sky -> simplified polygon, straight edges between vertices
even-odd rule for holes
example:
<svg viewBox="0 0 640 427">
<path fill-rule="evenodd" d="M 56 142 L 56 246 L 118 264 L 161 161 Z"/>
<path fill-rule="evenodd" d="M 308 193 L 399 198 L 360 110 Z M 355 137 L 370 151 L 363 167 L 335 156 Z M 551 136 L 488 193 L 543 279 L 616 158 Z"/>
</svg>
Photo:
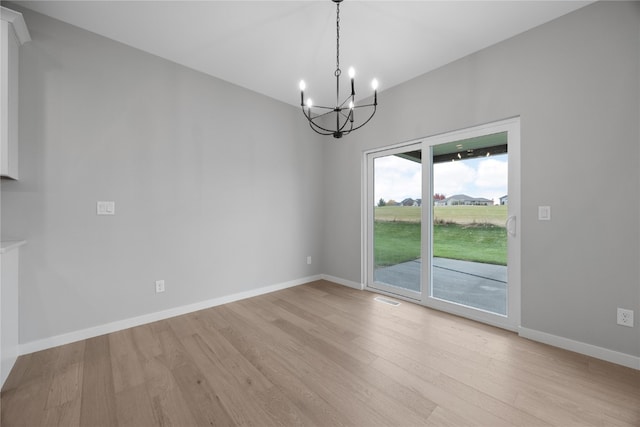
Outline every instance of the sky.
<svg viewBox="0 0 640 427">
<path fill-rule="evenodd" d="M 492 199 L 498 205 L 499 198 L 507 194 L 508 154 L 503 154 L 489 157 L 481 157 L 467 160 L 434 164 L 434 193 L 443 194 L 447 197 L 459 194 L 465 194 L 471 197 Z M 376 204 L 381 198 L 387 201 L 391 199 L 400 202 L 406 198 L 421 199 L 421 164 L 394 156 L 381 157 L 375 160 L 375 198 Z"/>
</svg>

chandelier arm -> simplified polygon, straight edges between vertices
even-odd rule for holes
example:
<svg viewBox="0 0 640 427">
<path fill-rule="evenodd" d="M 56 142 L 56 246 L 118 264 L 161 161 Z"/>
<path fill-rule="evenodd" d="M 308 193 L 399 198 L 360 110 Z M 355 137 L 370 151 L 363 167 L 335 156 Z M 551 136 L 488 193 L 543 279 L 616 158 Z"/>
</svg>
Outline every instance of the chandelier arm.
<svg viewBox="0 0 640 427">
<path fill-rule="evenodd" d="M 346 104 L 347 106 L 348 101 L 350 101 L 352 100 L 352 96 L 350 94 L 340 105 L 339 103 L 339 108 L 343 108 Z M 355 102 L 354 103 L 355 105 Z"/>
<path fill-rule="evenodd" d="M 331 109 L 331 111 L 312 117 L 303 110 L 303 114 L 307 119 L 312 129 L 316 132 L 323 135 L 331 135 L 335 133 L 335 130 L 328 129 L 316 123 L 316 120 L 333 112 L 341 116 L 345 119 L 342 125 L 337 127 L 337 131 L 341 132 L 345 135 L 362 127 L 368 123 L 374 116 L 377 110 L 377 104 L 366 104 L 368 105 L 356 106 L 354 108 L 374 107 L 374 108 L 370 116 L 361 124 L 355 127 L 350 119 L 353 114 L 353 110 L 351 108 L 349 114 L 345 114 L 341 111 L 335 111 L 335 109 Z M 345 131 L 344 130 L 347 124 L 351 124 L 349 130 Z M 319 133 L 318 129 L 324 131 Z"/>
<path fill-rule="evenodd" d="M 349 113 L 347 114 L 343 113 L 342 111 L 336 112 L 338 114 L 343 117 L 343 118 L 348 119 L 352 116 L 352 110 L 349 109 Z"/>
<path fill-rule="evenodd" d="M 313 118 L 309 118 L 305 115 L 308 119 L 308 121 L 310 125 L 317 133 L 322 133 L 317 130 L 318 129 L 319 129 L 323 131 L 328 132 L 326 135 L 333 135 L 335 132 L 335 130 L 325 128 L 325 127 L 321 126 L 317 123 L 315 121 L 316 119 L 320 117 L 321 116 L 317 116 Z"/>
<path fill-rule="evenodd" d="M 333 134 L 333 131 L 331 131 L 321 128 L 323 131 L 318 130 L 312 123 L 311 121 L 310 124 L 310 128 L 315 132 L 321 135 L 327 136 Z"/>
<path fill-rule="evenodd" d="M 304 110 L 304 107 L 302 110 L 303 114 L 307 120 L 317 126 L 314 121 L 319 118 L 323 117 L 331 113 L 333 110 L 325 112 L 326 113 L 319 114 L 314 117 L 311 116 L 311 113 L 310 109 L 307 111 Z M 328 108 L 326 107 L 320 107 L 323 108 Z"/>
<path fill-rule="evenodd" d="M 320 134 L 323 135 L 333 135 L 335 131 L 333 130 L 327 129 L 320 126 L 313 122 L 310 122 L 310 126 L 315 132 Z"/>
<path fill-rule="evenodd" d="M 348 115 L 341 127 L 340 125 L 339 131 L 343 133 L 343 134 L 347 134 L 351 132 L 353 129 L 353 122 L 349 119 Z M 350 124 L 350 126 L 349 130 L 345 131 L 345 127 L 347 127 L 347 124 Z"/>
<path fill-rule="evenodd" d="M 329 110 L 334 111 L 335 109 L 335 107 L 329 107 L 325 106 L 313 105 L 312 108 L 321 109 Z"/>
<path fill-rule="evenodd" d="M 372 104 L 358 105 L 354 105 L 353 109 L 363 108 L 370 107 L 375 107 L 378 105 L 374 103 L 370 103 Z"/>
<path fill-rule="evenodd" d="M 373 103 L 361 105 L 355 105 L 355 102 L 354 105 L 351 109 L 363 108 L 377 106 L 377 103 Z M 339 108 L 343 108 L 347 102 L 348 101 L 352 98 L 351 97 L 350 95 L 343 103 L 339 105 Z M 323 107 L 326 108 L 330 108 L 328 107 Z"/>
<path fill-rule="evenodd" d="M 333 109 L 332 111 L 328 111 L 324 113 L 320 114 L 315 115 L 317 116 L 312 117 L 310 114 L 304 113 L 305 117 L 306 117 L 310 120 L 315 120 L 319 118 L 323 117 L 333 112 Z"/>
<path fill-rule="evenodd" d="M 362 127 L 368 123 L 373 117 L 375 114 L 377 109 L 375 105 L 374 104 L 374 109 L 372 113 L 367 119 L 367 120 L 362 123 L 356 127 L 351 129 L 349 132 L 354 131 Z"/>
<path fill-rule="evenodd" d="M 342 134 L 346 134 L 350 133 L 353 128 L 354 124 L 354 113 L 353 109 L 349 109 L 349 113 L 345 114 L 340 111 L 339 114 L 343 116 L 344 120 L 344 121 L 341 126 L 339 125 L 338 131 L 344 133 Z M 344 130 L 347 126 L 348 124 L 350 129 L 346 131 Z"/>
</svg>

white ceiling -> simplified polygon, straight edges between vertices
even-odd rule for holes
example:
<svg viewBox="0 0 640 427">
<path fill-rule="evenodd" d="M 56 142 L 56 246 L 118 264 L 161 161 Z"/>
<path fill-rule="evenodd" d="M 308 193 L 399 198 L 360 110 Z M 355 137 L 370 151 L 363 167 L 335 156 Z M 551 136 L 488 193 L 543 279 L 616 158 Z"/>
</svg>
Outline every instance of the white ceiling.
<svg viewBox="0 0 640 427">
<path fill-rule="evenodd" d="M 156 55 L 293 105 L 300 105 L 298 82 L 303 78 L 307 84 L 306 92 L 318 104 L 333 105 L 335 101 L 335 4 L 329 0 L 313 1 L 16 1 L 20 5 Z M 349 65 L 356 69 L 356 92 L 364 97 L 371 94 L 370 81 L 376 76 L 382 91 L 584 6 L 592 1 L 369 1 L 346 0 L 340 5 L 341 27 L 340 59 L 345 87 Z"/>
</svg>

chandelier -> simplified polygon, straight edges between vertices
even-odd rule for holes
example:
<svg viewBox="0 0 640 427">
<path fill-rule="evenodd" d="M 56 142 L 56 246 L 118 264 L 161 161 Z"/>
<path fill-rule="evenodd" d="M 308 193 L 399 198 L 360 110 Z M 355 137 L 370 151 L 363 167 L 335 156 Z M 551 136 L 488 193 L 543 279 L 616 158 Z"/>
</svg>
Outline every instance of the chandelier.
<svg viewBox="0 0 640 427">
<path fill-rule="evenodd" d="M 351 93 L 340 104 L 340 77 L 342 73 L 340 66 L 340 3 L 344 0 L 330 0 L 336 3 L 336 68 L 334 74 L 336 81 L 336 103 L 334 107 L 320 106 L 313 105 L 312 99 L 308 98 L 305 103 L 304 91 L 306 87 L 305 81 L 300 81 L 301 101 L 302 112 L 308 121 L 311 128 L 317 133 L 324 135 L 331 135 L 335 138 L 340 138 L 362 127 L 369 122 L 376 112 L 377 104 L 377 91 L 378 83 L 376 79 L 373 79 L 372 86 L 374 93 L 373 103 L 364 105 L 355 105 L 355 88 L 354 81 L 355 71 L 352 66 L 348 71 L 350 81 Z M 366 109 L 370 113 L 366 119 L 357 124 L 355 118 L 355 109 Z M 335 118 L 335 128 L 324 127 L 332 123 L 332 113 Z"/>
</svg>

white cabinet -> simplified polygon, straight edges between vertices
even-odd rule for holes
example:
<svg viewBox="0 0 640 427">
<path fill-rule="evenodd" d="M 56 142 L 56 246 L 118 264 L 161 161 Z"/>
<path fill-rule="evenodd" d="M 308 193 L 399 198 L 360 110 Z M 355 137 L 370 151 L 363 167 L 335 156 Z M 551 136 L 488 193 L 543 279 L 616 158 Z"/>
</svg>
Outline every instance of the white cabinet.
<svg viewBox="0 0 640 427">
<path fill-rule="evenodd" d="M 19 287 L 19 247 L 26 243 L 23 241 L 2 241 L 0 244 L 0 278 L 1 282 L 0 289 L 0 388 L 4 384 L 19 354 L 19 321 L 18 317 Z"/>
<path fill-rule="evenodd" d="M 0 7 L 0 49 L 1 53 L 0 80 L 0 176 L 18 180 L 18 80 L 19 46 L 31 39 L 24 20 L 21 14 L 5 7 Z"/>
</svg>

